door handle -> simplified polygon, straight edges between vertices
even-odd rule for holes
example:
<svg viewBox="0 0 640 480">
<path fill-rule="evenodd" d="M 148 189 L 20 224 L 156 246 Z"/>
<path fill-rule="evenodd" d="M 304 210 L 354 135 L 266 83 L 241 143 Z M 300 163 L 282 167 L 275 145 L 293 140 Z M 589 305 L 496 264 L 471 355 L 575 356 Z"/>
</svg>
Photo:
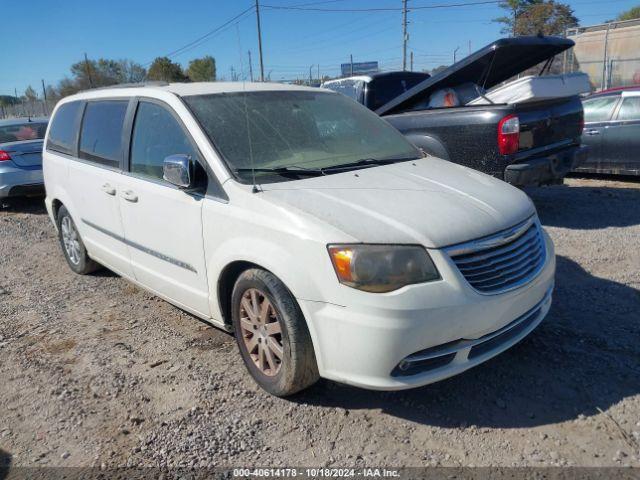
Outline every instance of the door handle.
<svg viewBox="0 0 640 480">
<path fill-rule="evenodd" d="M 138 201 L 138 197 L 133 191 L 129 190 L 124 190 L 121 194 L 122 198 L 130 202 L 136 202 Z"/>
<path fill-rule="evenodd" d="M 101 186 L 102 191 L 103 191 L 109 195 L 114 196 L 116 193 L 116 189 L 109 184 L 110 183 L 106 183 Z"/>
<path fill-rule="evenodd" d="M 595 129 L 588 129 L 590 130 L 585 130 L 585 134 L 590 136 L 599 135 L 600 133 L 600 131 Z"/>
</svg>

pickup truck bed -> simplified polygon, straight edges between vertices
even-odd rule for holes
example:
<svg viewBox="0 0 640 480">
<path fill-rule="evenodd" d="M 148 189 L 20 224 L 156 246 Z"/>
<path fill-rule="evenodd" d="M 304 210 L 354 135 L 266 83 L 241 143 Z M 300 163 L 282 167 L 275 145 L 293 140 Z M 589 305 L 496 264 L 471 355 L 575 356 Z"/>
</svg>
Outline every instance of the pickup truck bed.
<svg viewBox="0 0 640 480">
<path fill-rule="evenodd" d="M 580 147 L 580 138 L 582 131 L 582 105 L 578 96 L 558 100 L 508 105 L 484 105 L 455 107 L 414 111 L 384 116 L 386 120 L 408 137 L 410 141 L 428 153 L 490 174 L 515 185 L 546 184 L 559 182 L 565 175 L 586 158 L 586 147 Z M 498 149 L 497 135 L 499 120 L 512 115 L 518 116 L 520 126 L 518 152 L 502 156 Z"/>
</svg>

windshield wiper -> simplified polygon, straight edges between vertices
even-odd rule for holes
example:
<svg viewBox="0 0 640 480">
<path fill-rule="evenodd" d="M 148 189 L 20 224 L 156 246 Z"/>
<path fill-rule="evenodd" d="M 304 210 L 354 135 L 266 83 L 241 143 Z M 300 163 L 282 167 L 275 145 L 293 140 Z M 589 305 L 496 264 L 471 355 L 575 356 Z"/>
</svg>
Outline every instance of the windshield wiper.
<svg viewBox="0 0 640 480">
<path fill-rule="evenodd" d="M 285 176 L 320 176 L 325 174 L 321 169 L 311 169 L 294 166 L 290 166 L 286 167 L 271 167 L 249 168 L 240 168 L 234 169 L 234 172 L 239 174 L 256 172 L 259 173 L 273 173 Z"/>
<path fill-rule="evenodd" d="M 415 157 L 401 157 L 397 158 L 387 158 L 383 159 L 367 158 L 361 159 L 355 162 L 340 164 L 323 168 L 321 169 L 323 173 L 334 173 L 338 172 L 372 167 L 406 161 L 415 160 Z"/>
</svg>

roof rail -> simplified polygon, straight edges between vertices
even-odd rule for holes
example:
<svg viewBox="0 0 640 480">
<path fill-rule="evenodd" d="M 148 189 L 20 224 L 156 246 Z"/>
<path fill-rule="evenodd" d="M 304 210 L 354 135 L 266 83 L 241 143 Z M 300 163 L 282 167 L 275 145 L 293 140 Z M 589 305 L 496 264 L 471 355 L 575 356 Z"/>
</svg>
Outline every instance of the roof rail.
<svg viewBox="0 0 640 480">
<path fill-rule="evenodd" d="M 130 88 L 155 87 L 168 86 L 170 83 L 163 81 L 147 81 L 145 82 L 116 84 L 107 86 L 98 87 L 82 90 L 84 92 L 90 91 L 110 89 L 121 88 Z"/>
</svg>

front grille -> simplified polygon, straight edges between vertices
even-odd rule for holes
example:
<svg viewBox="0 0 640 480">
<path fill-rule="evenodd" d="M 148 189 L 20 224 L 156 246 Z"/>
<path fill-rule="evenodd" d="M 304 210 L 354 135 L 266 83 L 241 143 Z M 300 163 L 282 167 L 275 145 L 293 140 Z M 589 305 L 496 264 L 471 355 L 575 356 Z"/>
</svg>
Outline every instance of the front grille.
<svg viewBox="0 0 640 480">
<path fill-rule="evenodd" d="M 527 283 L 538 274 L 544 264 L 546 251 L 540 225 L 534 217 L 512 228 L 486 238 L 451 247 L 446 249 L 453 261 L 470 285 L 481 293 L 494 294 L 514 289 Z"/>
</svg>

